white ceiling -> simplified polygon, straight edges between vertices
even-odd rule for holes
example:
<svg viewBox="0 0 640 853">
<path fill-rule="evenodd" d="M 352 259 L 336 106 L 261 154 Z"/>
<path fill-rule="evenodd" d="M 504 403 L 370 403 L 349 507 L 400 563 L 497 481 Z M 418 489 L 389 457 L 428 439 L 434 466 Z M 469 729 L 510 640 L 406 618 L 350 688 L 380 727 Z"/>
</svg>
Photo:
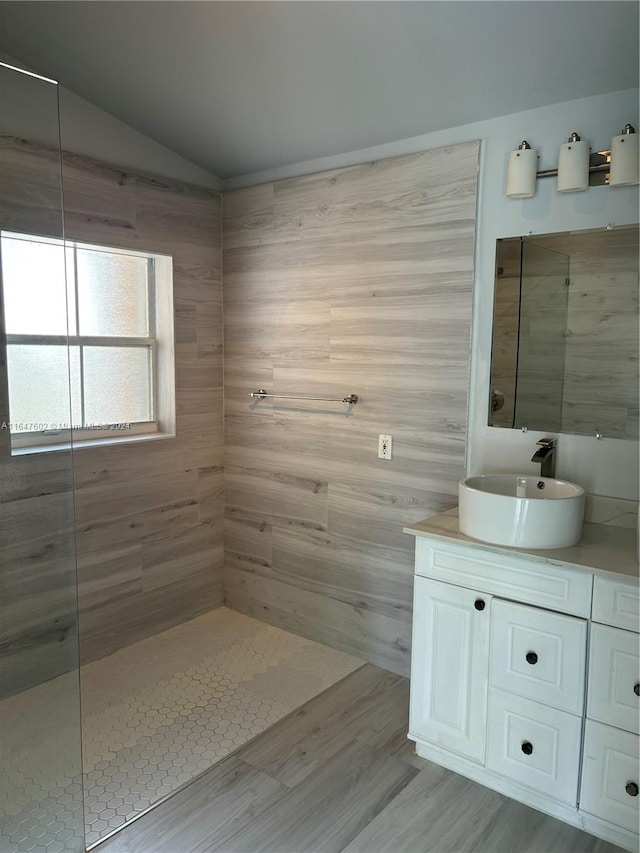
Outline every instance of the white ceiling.
<svg viewBox="0 0 640 853">
<path fill-rule="evenodd" d="M 186 2 L 1 2 L 0 6 L 0 49 L 42 74 L 59 80 L 64 86 L 222 179 L 358 149 L 544 105 L 638 86 L 638 3 L 631 0 L 557 0 L 496 2 L 453 0 L 446 2 L 345 2 Z"/>
</svg>

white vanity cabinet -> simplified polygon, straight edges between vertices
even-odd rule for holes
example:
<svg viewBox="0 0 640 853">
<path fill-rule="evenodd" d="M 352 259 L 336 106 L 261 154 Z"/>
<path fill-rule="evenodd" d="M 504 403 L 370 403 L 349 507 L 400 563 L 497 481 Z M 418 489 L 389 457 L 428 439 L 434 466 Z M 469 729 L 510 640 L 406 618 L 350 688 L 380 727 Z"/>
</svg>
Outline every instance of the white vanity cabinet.
<svg viewBox="0 0 640 853">
<path fill-rule="evenodd" d="M 639 684 L 637 627 L 638 581 L 603 577 L 589 571 L 494 548 L 480 548 L 417 535 L 415 577 L 409 737 L 416 742 L 417 754 L 630 850 L 638 850 L 638 742 Z"/>
</svg>

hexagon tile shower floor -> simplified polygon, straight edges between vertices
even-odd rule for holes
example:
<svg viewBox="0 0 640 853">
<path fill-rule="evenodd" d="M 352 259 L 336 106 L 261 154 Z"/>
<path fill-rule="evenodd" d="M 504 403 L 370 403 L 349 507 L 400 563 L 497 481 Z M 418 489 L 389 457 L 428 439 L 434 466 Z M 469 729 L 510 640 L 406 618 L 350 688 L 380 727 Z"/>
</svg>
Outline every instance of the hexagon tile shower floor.
<svg viewBox="0 0 640 853">
<path fill-rule="evenodd" d="M 93 844 L 223 758 L 299 706 L 363 664 L 361 660 L 222 607 L 81 668 L 86 841 Z M 53 765 L 43 774 L 43 745 L 30 742 L 15 752 L 6 771 L 16 776 L 11 803 L 5 805 L 6 826 L 16 850 L 52 853 L 65 850 L 71 817 L 67 813 L 74 801 L 69 786 L 77 785 L 79 780 L 59 779 Z M 46 708 L 48 691 L 57 689 L 56 679 L 10 699 L 12 713 L 19 713 L 20 702 L 37 702 Z"/>
</svg>

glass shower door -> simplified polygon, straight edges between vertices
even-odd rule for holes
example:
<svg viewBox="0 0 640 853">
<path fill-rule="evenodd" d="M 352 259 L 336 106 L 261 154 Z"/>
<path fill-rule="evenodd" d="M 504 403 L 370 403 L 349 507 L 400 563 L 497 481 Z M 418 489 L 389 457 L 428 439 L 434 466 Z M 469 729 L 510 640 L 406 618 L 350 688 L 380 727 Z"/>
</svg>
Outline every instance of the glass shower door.
<svg viewBox="0 0 640 853">
<path fill-rule="evenodd" d="M 69 350 L 66 340 L 66 302 L 63 218 L 57 84 L 0 64 L 0 595 L 0 853 L 84 851 L 77 600 L 71 435 L 71 388 L 69 378 Z M 12 249 L 19 240 L 22 251 L 34 236 L 49 247 L 45 264 L 24 255 L 18 263 Z M 52 335 L 47 328 L 30 330 L 41 337 L 38 346 L 26 347 L 19 337 L 40 318 L 52 323 L 55 314 L 59 326 Z M 45 441 L 50 430 L 66 441 L 52 449 Z M 31 433 L 40 443 L 37 449 L 20 446 Z"/>
</svg>

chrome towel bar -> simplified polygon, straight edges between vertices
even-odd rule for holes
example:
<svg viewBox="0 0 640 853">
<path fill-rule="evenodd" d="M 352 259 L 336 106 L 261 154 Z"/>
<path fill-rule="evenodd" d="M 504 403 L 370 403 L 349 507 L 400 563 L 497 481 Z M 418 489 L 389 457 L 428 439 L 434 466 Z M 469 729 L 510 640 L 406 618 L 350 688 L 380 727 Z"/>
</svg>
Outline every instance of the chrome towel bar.
<svg viewBox="0 0 640 853">
<path fill-rule="evenodd" d="M 257 391 L 249 392 L 248 397 L 263 399 L 267 397 L 314 401 L 335 402 L 340 402 L 355 405 L 358 401 L 358 395 L 351 394 L 343 398 L 339 398 L 317 397 L 302 395 L 276 394 L 271 394 L 262 389 L 258 389 Z"/>
</svg>

